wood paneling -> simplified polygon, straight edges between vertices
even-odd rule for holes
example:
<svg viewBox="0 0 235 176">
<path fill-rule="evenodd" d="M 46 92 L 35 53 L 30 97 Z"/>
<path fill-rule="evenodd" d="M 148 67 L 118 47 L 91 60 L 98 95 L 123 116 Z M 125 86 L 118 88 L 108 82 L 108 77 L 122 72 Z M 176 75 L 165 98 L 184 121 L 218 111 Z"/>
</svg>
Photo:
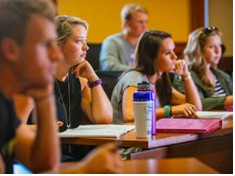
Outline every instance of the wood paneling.
<svg viewBox="0 0 235 176">
<path fill-rule="evenodd" d="M 52 0 L 52 1 L 57 7 L 57 0 Z"/>
<path fill-rule="evenodd" d="M 178 58 L 182 58 L 181 57 L 183 53 L 183 51 L 186 46 L 186 42 L 175 42 L 175 46 L 176 46 L 174 51 L 175 53 L 178 57 Z"/>
<path fill-rule="evenodd" d="M 192 0 L 190 1 L 191 3 L 191 31 L 192 31 L 197 28 L 205 26 L 204 25 L 204 14 L 205 16 L 204 9 L 205 9 L 204 4 L 204 0 Z"/>
<path fill-rule="evenodd" d="M 228 74 L 232 74 L 233 70 L 233 57 L 232 56 L 230 57 L 223 57 L 220 61 L 218 65 L 218 68 L 228 73 Z"/>
</svg>

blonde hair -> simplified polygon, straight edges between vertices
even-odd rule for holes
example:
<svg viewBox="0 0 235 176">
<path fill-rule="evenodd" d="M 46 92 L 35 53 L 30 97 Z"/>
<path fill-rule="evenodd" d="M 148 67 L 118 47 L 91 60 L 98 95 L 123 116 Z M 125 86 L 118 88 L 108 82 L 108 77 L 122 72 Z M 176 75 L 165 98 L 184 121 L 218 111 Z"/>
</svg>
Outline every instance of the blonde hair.
<svg viewBox="0 0 235 176">
<path fill-rule="evenodd" d="M 205 59 L 203 56 L 203 49 L 207 41 L 207 38 L 211 36 L 218 35 L 221 37 L 222 37 L 222 35 L 220 31 L 215 27 L 211 27 L 205 28 L 202 27 L 195 30 L 191 33 L 190 33 L 186 47 L 183 52 L 183 59 L 185 59 L 188 65 L 199 77 L 202 81 L 203 84 L 207 87 L 210 92 L 213 92 L 214 90 L 214 85 L 210 82 L 205 73 L 206 69 L 206 64 Z M 214 68 L 214 66 L 211 67 Z"/>
<path fill-rule="evenodd" d="M 121 11 L 121 16 L 122 28 L 124 28 L 124 24 L 126 20 L 129 21 L 127 20 L 131 20 L 132 14 L 135 12 L 141 12 L 147 14 L 148 14 L 148 13 L 147 9 L 142 6 L 138 4 L 128 4 L 124 6 Z"/>
<path fill-rule="evenodd" d="M 60 43 L 64 43 L 71 34 L 72 34 L 74 26 L 78 25 L 82 25 L 83 26 L 88 30 L 88 23 L 85 21 L 79 18 L 71 16 L 65 15 L 60 15 L 62 16 L 57 16 L 55 19 L 55 21 L 57 25 L 57 35 L 58 33 L 57 42 Z"/>
</svg>

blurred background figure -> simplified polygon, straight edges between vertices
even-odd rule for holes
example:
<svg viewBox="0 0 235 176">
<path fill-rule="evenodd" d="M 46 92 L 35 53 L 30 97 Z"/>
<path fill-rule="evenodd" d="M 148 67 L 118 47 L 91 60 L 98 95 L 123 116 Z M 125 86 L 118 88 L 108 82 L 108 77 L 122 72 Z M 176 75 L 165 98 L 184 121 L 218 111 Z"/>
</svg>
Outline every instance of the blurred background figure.
<svg viewBox="0 0 235 176">
<path fill-rule="evenodd" d="M 121 12 L 122 32 L 114 34 L 108 37 L 103 41 L 100 54 L 100 69 L 104 71 L 124 71 L 133 66 L 134 62 L 134 53 L 136 45 L 141 34 L 148 29 L 148 14 L 147 9 L 138 4 L 127 4 L 122 8 Z"/>
</svg>

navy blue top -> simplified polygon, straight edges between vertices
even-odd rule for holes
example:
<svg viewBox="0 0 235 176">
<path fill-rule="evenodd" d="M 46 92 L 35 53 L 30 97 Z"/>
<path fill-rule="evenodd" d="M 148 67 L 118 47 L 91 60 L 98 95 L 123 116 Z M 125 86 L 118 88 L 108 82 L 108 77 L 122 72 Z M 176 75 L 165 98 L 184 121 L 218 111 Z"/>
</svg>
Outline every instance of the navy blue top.
<svg viewBox="0 0 235 176">
<path fill-rule="evenodd" d="M 74 74 L 69 73 L 70 89 L 69 93 L 70 92 L 71 124 L 71 128 L 75 128 L 79 126 L 81 124 L 84 114 L 81 108 L 81 100 L 82 96 L 80 79 L 76 78 Z M 94 147 L 95 146 L 74 145 L 62 144 L 62 162 L 65 161 L 78 161 L 80 160 L 90 152 Z M 57 119 L 63 122 L 64 123 L 62 127 L 59 128 L 60 132 L 67 130 L 66 114 L 65 113 L 62 100 L 57 86 L 56 81 L 54 86 L 56 99 L 57 115 Z M 58 80 L 56 80 L 59 86 L 63 99 L 67 113 L 69 116 L 69 111 L 68 105 L 69 107 L 68 88 L 68 79 L 64 82 L 62 82 Z"/>
<path fill-rule="evenodd" d="M 14 162 L 13 150 L 11 153 L 7 152 L 7 149 L 10 141 L 14 140 L 15 132 L 20 123 L 20 121 L 17 117 L 14 106 L 13 100 L 7 100 L 4 95 L 0 92 L 0 122 L 1 120 L 0 127 L 0 152 L 3 157 L 5 165 L 5 170 L 6 174 L 12 174 L 13 172 L 13 160 Z"/>
<path fill-rule="evenodd" d="M 79 79 L 76 78 L 75 75 L 74 75 L 70 73 L 69 75 L 70 87 L 69 94 L 70 92 L 70 98 L 71 118 L 71 128 L 75 128 L 79 126 L 81 122 L 82 109 L 81 108 L 81 99 L 82 95 L 81 90 L 81 85 Z M 62 127 L 60 127 L 60 131 L 63 131 L 67 129 L 67 123 L 66 116 L 63 105 L 63 102 L 64 100 L 66 110 L 68 115 L 69 115 L 69 106 L 68 87 L 68 80 L 67 78 L 65 82 L 62 82 L 58 80 L 56 80 L 59 86 L 60 91 L 62 95 L 63 99 L 63 101 L 62 101 L 56 82 L 54 86 L 56 99 L 57 110 L 58 120 L 62 121 L 64 123 Z"/>
</svg>

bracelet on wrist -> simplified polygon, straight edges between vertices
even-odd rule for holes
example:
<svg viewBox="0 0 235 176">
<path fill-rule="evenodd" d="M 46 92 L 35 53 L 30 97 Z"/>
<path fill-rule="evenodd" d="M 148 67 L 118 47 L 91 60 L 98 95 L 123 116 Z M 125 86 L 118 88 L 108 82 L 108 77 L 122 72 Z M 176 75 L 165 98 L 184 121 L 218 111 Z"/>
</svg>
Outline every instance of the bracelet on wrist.
<svg viewBox="0 0 235 176">
<path fill-rule="evenodd" d="M 102 80 L 99 78 L 98 80 L 91 82 L 89 81 L 87 82 L 89 87 L 92 88 L 98 85 L 102 84 Z"/>
<path fill-rule="evenodd" d="M 164 107 L 164 111 L 165 117 L 169 118 L 171 115 L 170 110 L 170 106 L 169 105 L 165 105 Z"/>
<path fill-rule="evenodd" d="M 189 71 L 188 75 L 183 77 L 181 75 L 180 77 L 183 82 L 187 81 L 191 79 L 191 75 Z"/>
</svg>

